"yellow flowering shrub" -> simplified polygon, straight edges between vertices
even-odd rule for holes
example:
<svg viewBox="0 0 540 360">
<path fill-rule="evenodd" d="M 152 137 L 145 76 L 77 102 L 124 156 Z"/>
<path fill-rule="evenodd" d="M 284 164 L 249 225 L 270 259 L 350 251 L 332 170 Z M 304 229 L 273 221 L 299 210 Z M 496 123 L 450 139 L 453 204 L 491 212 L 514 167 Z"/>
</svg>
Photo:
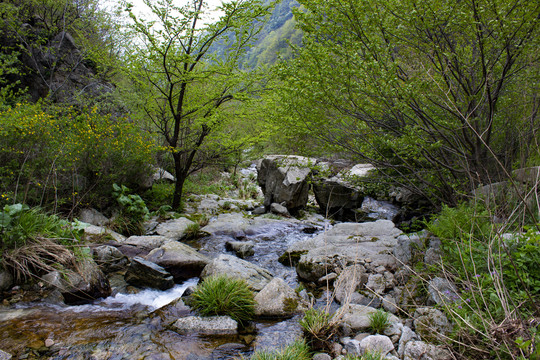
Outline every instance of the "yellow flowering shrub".
<svg viewBox="0 0 540 360">
<path fill-rule="evenodd" d="M 136 189 L 139 181 L 148 172 L 155 149 L 151 138 L 126 119 L 116 119 L 110 116 L 99 114 L 95 108 L 84 111 L 63 107 L 47 109 L 40 104 L 23 103 L 0 112 L 0 202 L 10 202 L 14 200 L 34 205 L 51 206 L 69 209 L 79 205 L 101 206 L 110 201 L 110 193 L 113 183 L 121 183 Z"/>
</svg>

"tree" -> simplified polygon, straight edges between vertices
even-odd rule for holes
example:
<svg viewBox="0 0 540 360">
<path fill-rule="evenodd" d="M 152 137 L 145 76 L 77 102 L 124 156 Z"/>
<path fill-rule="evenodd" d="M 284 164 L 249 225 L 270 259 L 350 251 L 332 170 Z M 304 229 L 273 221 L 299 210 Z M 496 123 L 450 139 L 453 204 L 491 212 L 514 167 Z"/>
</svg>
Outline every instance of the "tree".
<svg viewBox="0 0 540 360">
<path fill-rule="evenodd" d="M 256 0 L 235 0 L 221 5 L 220 10 L 222 14 L 217 21 L 211 22 L 205 16 L 206 1 L 200 0 L 189 0 L 185 6 L 176 6 L 173 0 L 162 0 L 156 1 L 144 0 L 154 17 L 153 21 L 138 18 L 128 3 L 127 8 L 133 21 L 133 29 L 140 39 L 134 46 L 135 60 L 131 62 L 131 76 L 145 101 L 142 106 L 145 113 L 155 126 L 173 158 L 176 181 L 172 205 L 174 209 L 180 205 L 184 183 L 188 176 L 227 150 L 218 143 L 211 141 L 227 123 L 229 106 L 234 100 L 244 100 L 254 89 L 257 83 L 256 73 L 238 70 L 241 58 L 262 25 L 261 21 L 269 9 Z M 224 50 L 217 56 L 213 50 L 219 43 Z"/>
<path fill-rule="evenodd" d="M 304 35 L 303 47 L 297 47 L 295 60 L 280 67 L 281 87 L 277 103 L 286 115 L 279 118 L 289 130 L 297 129 L 296 134 L 308 134 L 366 161 L 373 162 L 390 175 L 393 180 L 431 199 L 434 204 L 455 203 L 461 194 L 467 193 L 479 185 L 496 181 L 511 171 L 512 167 L 527 164 L 538 140 L 538 110 L 540 103 L 538 96 L 539 64 L 538 59 L 540 3 L 526 0 L 465 0 L 461 1 L 367 0 L 299 0 L 303 8 L 295 13 Z"/>
</svg>

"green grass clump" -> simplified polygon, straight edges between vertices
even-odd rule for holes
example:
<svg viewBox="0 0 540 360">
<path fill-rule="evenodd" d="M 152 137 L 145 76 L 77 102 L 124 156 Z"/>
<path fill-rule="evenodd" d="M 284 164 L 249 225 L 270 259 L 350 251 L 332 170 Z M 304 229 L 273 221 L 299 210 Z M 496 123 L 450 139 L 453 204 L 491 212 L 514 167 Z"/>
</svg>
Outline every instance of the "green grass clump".
<svg viewBox="0 0 540 360">
<path fill-rule="evenodd" d="M 389 318 L 390 318 L 390 314 L 380 309 L 375 312 L 369 314 L 369 328 L 373 333 L 378 334 L 383 334 L 385 330 L 389 327 L 390 323 Z"/>
<path fill-rule="evenodd" d="M 192 296 L 191 306 L 204 316 L 226 315 L 241 323 L 251 320 L 254 316 L 255 300 L 252 292 L 244 280 L 231 278 L 223 275 L 206 278 L 202 283 L 197 286 Z"/>
<path fill-rule="evenodd" d="M 299 322 L 299 323 L 303 330 L 304 336 L 308 344 L 313 351 L 329 351 L 333 339 L 337 332 L 337 324 L 332 319 L 332 315 L 327 312 L 327 311 L 319 309 L 308 309 L 305 313 L 303 318 Z"/>
<path fill-rule="evenodd" d="M 349 355 L 345 356 L 344 360 L 382 360 L 385 358 L 378 352 L 370 352 L 368 351 L 361 356 Z"/>
<path fill-rule="evenodd" d="M 309 346 L 302 340 L 298 340 L 279 351 L 257 351 L 249 358 L 252 360 L 308 360 L 312 358 L 310 352 Z"/>
</svg>

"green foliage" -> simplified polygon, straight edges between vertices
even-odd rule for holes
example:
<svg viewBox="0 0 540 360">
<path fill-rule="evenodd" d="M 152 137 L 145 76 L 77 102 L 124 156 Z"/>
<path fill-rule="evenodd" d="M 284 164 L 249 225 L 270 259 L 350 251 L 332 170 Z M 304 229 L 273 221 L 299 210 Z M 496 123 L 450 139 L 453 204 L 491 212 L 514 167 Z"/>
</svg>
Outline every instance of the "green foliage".
<svg viewBox="0 0 540 360">
<path fill-rule="evenodd" d="M 143 199 L 139 195 L 133 194 L 129 194 L 129 190 L 125 185 L 118 186 L 117 184 L 113 184 L 113 190 L 112 195 L 120 206 L 120 212 L 113 221 L 112 227 L 124 234 L 129 236 L 132 235 L 143 235 L 144 231 L 143 222 L 148 219 L 149 211 Z"/>
<path fill-rule="evenodd" d="M 198 238 L 201 232 L 199 223 L 196 222 L 187 226 L 185 233 L 186 239 L 193 239 Z"/>
<path fill-rule="evenodd" d="M 239 322 L 243 323 L 252 319 L 254 315 L 255 302 L 253 294 L 244 280 L 230 278 L 224 275 L 204 279 L 196 288 L 192 296 L 191 306 L 201 314 L 205 316 L 226 315 Z"/>
<path fill-rule="evenodd" d="M 308 360 L 312 358 L 310 352 L 309 346 L 305 342 L 301 340 L 297 340 L 279 351 L 255 351 L 253 355 L 249 358 L 252 360 Z"/>
<path fill-rule="evenodd" d="M 65 210 L 69 210 L 78 205 L 101 207 L 110 203 L 110 183 L 122 183 L 137 186 L 137 180 L 149 172 L 149 165 L 152 161 L 154 146 L 136 126 L 125 119 L 99 114 L 95 108 L 80 111 L 73 108 L 47 107 L 42 104 L 34 104 L 24 103 L 0 112 L 0 192 L 14 202 L 18 202 Z"/>
<path fill-rule="evenodd" d="M 366 351 L 362 356 L 346 355 L 344 359 L 345 360 L 382 360 L 385 358 L 378 352 L 374 352 Z"/>
<path fill-rule="evenodd" d="M 390 319 L 390 314 L 382 310 L 378 309 L 378 310 L 370 314 L 369 315 L 369 328 L 372 333 L 379 334 L 384 334 L 384 332 L 390 325 L 389 317 Z"/>
<path fill-rule="evenodd" d="M 306 311 L 303 318 L 299 322 L 300 325 L 303 331 L 304 337 L 311 349 L 315 351 L 322 350 L 326 351 L 330 349 L 331 340 L 333 339 L 337 332 L 337 324 L 332 320 L 332 315 L 323 309 L 317 309 L 311 308 Z"/>
</svg>

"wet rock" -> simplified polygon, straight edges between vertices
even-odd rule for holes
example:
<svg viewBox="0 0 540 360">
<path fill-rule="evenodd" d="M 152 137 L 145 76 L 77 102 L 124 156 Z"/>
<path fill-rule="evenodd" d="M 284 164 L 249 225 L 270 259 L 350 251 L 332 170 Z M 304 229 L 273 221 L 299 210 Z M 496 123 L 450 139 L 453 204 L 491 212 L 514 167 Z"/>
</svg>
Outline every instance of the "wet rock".
<svg viewBox="0 0 540 360">
<path fill-rule="evenodd" d="M 96 263 L 91 259 L 84 259 L 77 264 L 78 270 L 77 272 L 69 270 L 63 272 L 67 280 L 63 280 L 60 290 L 66 304 L 75 305 L 88 303 L 97 299 L 108 297 L 111 293 L 111 288 L 107 279 Z"/>
<path fill-rule="evenodd" d="M 199 276 L 206 265 L 210 263 L 210 259 L 204 255 L 201 254 L 191 247 L 185 244 L 175 241 L 166 241 L 163 245 L 158 248 L 153 250 L 146 256 L 146 260 L 157 264 L 172 274 L 176 282 Z"/>
<path fill-rule="evenodd" d="M 5 291 L 10 290 L 14 283 L 13 276 L 9 272 L 1 268 L 0 273 L 0 291 Z"/>
<path fill-rule="evenodd" d="M 254 291 L 261 291 L 273 278 L 272 274 L 268 271 L 258 266 L 238 258 L 234 256 L 222 254 L 207 265 L 200 275 L 203 278 L 224 274 L 230 277 L 244 279 L 247 283 L 250 289 Z"/>
<path fill-rule="evenodd" d="M 0 350 L 0 360 L 8 360 L 12 359 L 12 355 L 2 350 Z"/>
<path fill-rule="evenodd" d="M 257 167 L 258 175 L 258 183 L 264 194 L 264 203 L 265 207 L 269 207 L 273 203 L 283 203 L 286 208 L 293 212 L 302 208 L 307 204 L 309 185 L 308 181 L 311 173 L 311 166 L 315 165 L 317 160 L 299 156 L 271 155 L 264 158 Z"/>
<path fill-rule="evenodd" d="M 276 203 L 272 203 L 270 206 L 270 211 L 275 214 L 287 217 L 290 216 L 288 209 L 284 206 L 280 204 Z"/>
<path fill-rule="evenodd" d="M 92 249 L 93 258 L 103 272 L 108 273 L 120 270 L 127 266 L 128 262 L 129 262 L 126 256 L 119 250 L 115 247 L 107 245 L 102 245 Z"/>
<path fill-rule="evenodd" d="M 225 244 L 225 248 L 230 251 L 234 251 L 237 257 L 242 258 L 242 259 L 246 257 L 254 255 L 254 242 L 252 241 L 229 241 Z"/>
<path fill-rule="evenodd" d="M 390 338 L 386 336 L 382 335 L 370 335 L 365 338 L 360 342 L 359 346 L 360 350 L 360 354 L 363 354 L 367 352 L 373 352 L 381 354 L 381 356 L 384 356 L 395 349 Z"/>
<path fill-rule="evenodd" d="M 452 326 L 445 315 L 440 310 L 433 308 L 425 307 L 423 308 L 418 308 L 414 314 L 414 323 L 415 331 L 424 339 L 431 341 L 435 341 L 442 335 L 446 335 L 452 331 Z"/>
<path fill-rule="evenodd" d="M 137 287 L 148 287 L 162 290 L 166 290 L 174 286 L 173 276 L 162 267 L 156 264 L 139 257 L 133 258 L 129 267 L 125 275 L 126 282 Z"/>
<path fill-rule="evenodd" d="M 294 290 L 283 280 L 279 278 L 273 278 L 255 297 L 256 304 L 255 309 L 255 315 L 260 317 L 277 318 L 284 318 L 289 317 L 295 314 L 299 305 L 301 300 Z"/>
<path fill-rule="evenodd" d="M 238 325 L 236 321 L 227 316 L 197 317 L 199 316 L 188 316 L 177 320 L 172 326 L 173 330 L 182 335 L 197 333 L 201 335 L 233 335 L 237 334 Z"/>
<path fill-rule="evenodd" d="M 156 231 L 157 234 L 165 237 L 170 240 L 179 240 L 186 236 L 186 231 L 190 225 L 191 227 L 196 223 L 184 217 L 172 220 L 163 223 L 157 226 Z"/>
<path fill-rule="evenodd" d="M 104 226 L 108 224 L 110 220 L 101 213 L 95 209 L 91 208 L 89 209 L 82 209 L 79 215 L 79 220 L 82 222 L 97 226 Z"/>
<path fill-rule="evenodd" d="M 379 220 L 375 222 L 363 223 L 339 223 L 329 230 L 313 238 L 293 244 L 283 256 L 305 253 L 300 258 L 297 268 L 297 272 L 300 277 L 309 281 L 315 281 L 328 273 L 338 271 L 345 266 L 356 263 L 365 263 L 366 268 L 374 269 L 381 265 L 392 271 L 398 267 L 398 263 L 392 253 L 394 247 L 397 243 L 396 237 L 400 235 L 401 231 L 395 227 L 391 221 L 385 220 Z"/>
<path fill-rule="evenodd" d="M 429 300 L 436 304 L 450 304 L 460 300 L 457 290 L 454 284 L 448 280 L 440 277 L 436 277 L 428 282 L 428 286 Z"/>
</svg>

